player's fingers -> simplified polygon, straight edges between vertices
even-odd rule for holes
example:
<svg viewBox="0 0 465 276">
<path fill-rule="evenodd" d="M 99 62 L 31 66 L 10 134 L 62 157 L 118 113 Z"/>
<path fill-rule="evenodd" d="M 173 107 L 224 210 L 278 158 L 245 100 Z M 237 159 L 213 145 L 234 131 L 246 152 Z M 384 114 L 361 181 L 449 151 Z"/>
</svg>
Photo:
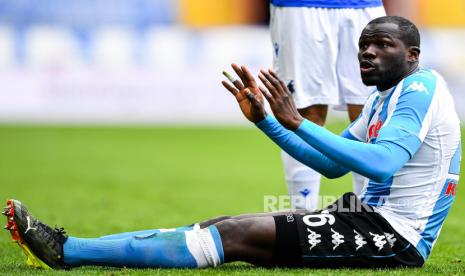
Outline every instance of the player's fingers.
<svg viewBox="0 0 465 276">
<path fill-rule="evenodd" d="M 230 82 L 234 84 L 235 87 L 239 90 L 240 90 L 244 87 L 242 83 L 236 78 L 230 74 L 226 71 L 222 71 L 223 75 L 227 77 Z"/>
<path fill-rule="evenodd" d="M 275 97 L 278 96 L 278 91 L 276 89 L 267 79 L 261 72 L 258 77 L 259 77 L 260 80 L 267 89 L 271 95 L 271 97 Z"/>
<path fill-rule="evenodd" d="M 249 100 L 253 100 L 255 99 L 255 95 L 248 89 L 246 88 L 244 91 L 245 94 L 247 98 L 251 99 Z"/>
<path fill-rule="evenodd" d="M 262 70 L 261 69 L 260 75 L 261 75 L 260 79 L 265 86 L 275 99 L 278 97 L 279 97 L 283 94 L 280 91 L 281 89 L 277 82 L 272 78 L 270 76 L 266 71 Z"/>
<path fill-rule="evenodd" d="M 259 89 L 264 96 L 267 100 L 268 101 L 273 100 L 272 95 L 271 96 L 270 92 L 267 91 L 265 87 L 264 89 L 264 87 L 260 85 L 259 88 Z"/>
<path fill-rule="evenodd" d="M 233 95 L 236 96 L 237 93 L 239 93 L 239 91 L 227 82 L 225 81 L 223 81 L 221 82 L 224 87 Z"/>
<path fill-rule="evenodd" d="M 260 103 L 255 94 L 251 92 L 247 87 L 244 91 L 246 95 L 246 96 L 250 101 L 255 108 L 259 108 L 261 107 Z"/>
<path fill-rule="evenodd" d="M 242 83 L 244 86 L 248 86 L 247 80 L 243 72 L 242 73 L 242 69 L 237 65 L 233 63 L 232 65 L 231 65 L 233 69 L 239 77 L 241 79 Z"/>
<path fill-rule="evenodd" d="M 264 70 L 261 70 L 262 73 L 265 77 L 278 92 L 280 95 L 284 95 L 285 93 L 285 89 L 283 92 L 283 88 L 282 88 L 280 83 L 278 79 L 274 77 L 268 72 Z"/>
<path fill-rule="evenodd" d="M 260 85 L 259 88 L 264 97 L 267 101 L 269 103 L 270 107 L 273 107 L 275 104 L 276 103 L 275 100 L 269 91 L 264 87 Z"/>
<path fill-rule="evenodd" d="M 275 72 L 271 69 L 268 70 L 271 75 L 279 81 L 280 85 L 283 90 L 284 91 L 288 93 L 289 93 L 289 92 L 286 85 L 283 80 L 279 78 Z"/>
<path fill-rule="evenodd" d="M 233 83 L 234 84 L 236 88 L 240 90 L 244 88 L 244 86 L 241 81 L 240 81 L 236 79 Z"/>
<path fill-rule="evenodd" d="M 253 87 L 257 87 L 257 84 L 253 76 L 246 66 L 242 65 L 244 66 L 241 66 L 242 72 L 243 72 L 249 86 Z"/>
</svg>

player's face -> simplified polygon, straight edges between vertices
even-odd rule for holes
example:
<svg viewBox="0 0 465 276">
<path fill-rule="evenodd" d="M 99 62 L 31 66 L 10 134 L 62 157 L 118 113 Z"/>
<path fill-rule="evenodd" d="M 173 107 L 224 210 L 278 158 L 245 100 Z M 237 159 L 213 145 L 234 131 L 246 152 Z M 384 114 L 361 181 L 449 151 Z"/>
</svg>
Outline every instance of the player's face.
<svg viewBox="0 0 465 276">
<path fill-rule="evenodd" d="M 370 24 L 363 30 L 359 41 L 359 48 L 358 57 L 360 64 L 360 70 L 363 83 L 369 86 L 376 85 L 379 90 L 385 90 L 393 86 L 405 76 L 407 75 L 411 67 L 408 56 L 409 50 L 399 38 L 399 34 L 398 26 L 393 23 L 383 23 L 381 24 Z"/>
</svg>

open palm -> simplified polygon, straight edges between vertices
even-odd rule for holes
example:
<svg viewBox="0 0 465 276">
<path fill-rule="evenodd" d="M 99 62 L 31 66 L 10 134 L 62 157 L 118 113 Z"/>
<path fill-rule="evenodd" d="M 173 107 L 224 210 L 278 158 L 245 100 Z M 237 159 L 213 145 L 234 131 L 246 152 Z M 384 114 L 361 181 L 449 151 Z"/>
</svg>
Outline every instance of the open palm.
<svg viewBox="0 0 465 276">
<path fill-rule="evenodd" d="M 223 73 L 230 79 L 234 86 L 229 83 L 225 81 L 222 81 L 223 86 L 234 95 L 236 99 L 239 104 L 241 110 L 245 117 L 251 122 L 256 123 L 262 120 L 266 117 L 266 112 L 264 106 L 264 101 L 263 96 L 255 80 L 249 70 L 244 66 L 239 67 L 238 65 L 232 63 L 232 67 L 240 79 L 234 79 L 226 73 Z"/>
</svg>

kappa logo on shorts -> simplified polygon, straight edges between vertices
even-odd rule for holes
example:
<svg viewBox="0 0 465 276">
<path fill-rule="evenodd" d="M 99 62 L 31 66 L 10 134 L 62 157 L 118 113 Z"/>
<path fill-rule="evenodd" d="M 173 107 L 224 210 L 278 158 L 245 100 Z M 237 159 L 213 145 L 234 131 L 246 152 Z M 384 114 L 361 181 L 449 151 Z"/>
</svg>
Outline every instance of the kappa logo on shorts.
<svg viewBox="0 0 465 276">
<path fill-rule="evenodd" d="M 317 244 L 321 243 L 320 237 L 321 239 L 321 234 L 319 234 L 315 232 L 308 228 L 307 227 L 307 231 L 309 232 L 308 238 L 308 242 L 311 246 L 310 245 L 309 251 L 311 251 Z"/>
<path fill-rule="evenodd" d="M 367 244 L 367 241 L 366 241 L 364 236 L 363 236 L 354 229 L 355 230 L 353 230 L 356 235 L 355 236 L 355 244 L 357 245 L 356 250 L 357 251 L 365 245 Z"/>
<path fill-rule="evenodd" d="M 333 234 L 331 237 L 332 237 L 332 242 L 334 245 L 333 250 L 334 250 L 341 244 L 345 242 L 344 240 L 344 236 L 337 232 L 331 228 L 332 229 L 330 229 Z"/>
<path fill-rule="evenodd" d="M 378 247 L 378 252 L 382 250 L 384 246 L 387 242 L 385 239 L 387 238 L 385 237 L 387 236 L 383 235 L 374 234 L 370 232 L 368 233 L 373 236 L 373 242 L 374 242 L 376 247 Z"/>
<path fill-rule="evenodd" d="M 394 236 L 394 234 L 392 234 L 384 232 L 384 233 L 389 244 L 392 249 L 394 245 L 394 243 L 395 243 L 397 239 Z"/>
</svg>

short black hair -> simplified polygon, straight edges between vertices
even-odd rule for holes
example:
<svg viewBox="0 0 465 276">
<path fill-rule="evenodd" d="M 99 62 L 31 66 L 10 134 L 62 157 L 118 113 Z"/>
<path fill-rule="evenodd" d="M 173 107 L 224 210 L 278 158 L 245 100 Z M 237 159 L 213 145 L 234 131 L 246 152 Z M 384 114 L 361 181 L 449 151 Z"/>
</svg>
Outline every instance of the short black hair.
<svg viewBox="0 0 465 276">
<path fill-rule="evenodd" d="M 377 24 L 388 23 L 392 23 L 397 25 L 399 29 L 399 38 L 407 47 L 413 46 L 420 47 L 420 34 L 417 28 L 414 23 L 403 17 L 397 16 L 384 16 L 375 19 L 369 22 L 368 25 Z"/>
</svg>

